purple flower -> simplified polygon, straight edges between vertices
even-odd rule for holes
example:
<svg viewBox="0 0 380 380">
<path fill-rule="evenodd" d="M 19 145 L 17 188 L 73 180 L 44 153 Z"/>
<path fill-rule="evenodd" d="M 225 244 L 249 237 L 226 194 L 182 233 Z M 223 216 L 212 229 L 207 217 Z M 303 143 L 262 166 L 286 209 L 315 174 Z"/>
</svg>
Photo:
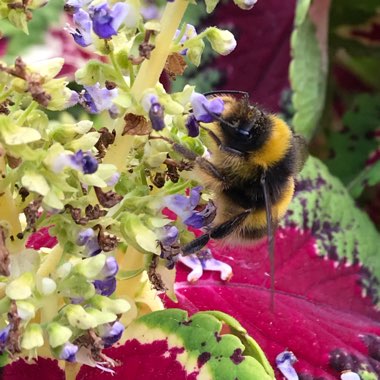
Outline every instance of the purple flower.
<svg viewBox="0 0 380 380">
<path fill-rule="evenodd" d="M 187 226 L 195 228 L 200 228 L 207 225 L 211 222 L 215 215 L 215 206 L 211 201 L 200 210 L 196 209 L 200 200 L 200 192 L 203 187 L 199 186 L 191 189 L 189 198 L 183 195 L 173 195 L 166 197 L 165 204 L 169 209 L 177 214 L 183 221 Z"/>
<path fill-rule="evenodd" d="M 153 94 L 148 94 L 143 97 L 142 102 L 143 107 L 148 113 L 152 126 L 153 129 L 157 131 L 161 131 L 165 127 L 164 118 L 164 109 L 161 104 L 160 104 L 157 96 Z"/>
<path fill-rule="evenodd" d="M 145 5 L 141 7 L 140 12 L 141 15 L 143 16 L 144 20 L 158 19 L 160 15 L 160 12 L 158 7 L 156 6 L 158 5 L 150 4 L 149 5 Z"/>
<path fill-rule="evenodd" d="M 93 43 L 91 34 L 92 22 L 88 13 L 82 9 L 78 9 L 73 16 L 73 21 L 76 27 L 76 29 L 69 28 L 69 31 L 72 35 L 76 43 L 81 46 L 86 47 Z"/>
<path fill-rule="evenodd" d="M 200 127 L 198 122 L 195 117 L 194 114 L 191 114 L 187 119 L 186 124 L 185 124 L 188 131 L 188 136 L 193 137 L 197 137 L 199 134 Z"/>
<path fill-rule="evenodd" d="M 297 360 L 297 359 L 294 354 L 290 351 L 285 351 L 276 356 L 276 364 L 278 368 L 285 377 L 286 379 L 291 380 L 298 380 L 298 376 L 293 366 L 293 365 Z"/>
<path fill-rule="evenodd" d="M 94 156 L 89 152 L 84 153 L 80 150 L 73 154 L 62 154 L 57 157 L 54 162 L 52 166 L 53 171 L 58 172 L 62 171 L 66 167 L 70 167 L 76 170 L 80 170 L 85 174 L 91 174 L 96 172 L 98 168 L 98 163 Z"/>
<path fill-rule="evenodd" d="M 102 295 L 105 296 L 109 296 L 113 294 L 116 289 L 116 278 L 114 277 L 109 277 L 109 278 L 102 280 L 95 280 L 93 283 L 97 293 Z"/>
<path fill-rule="evenodd" d="M 63 360 L 65 360 L 69 362 L 75 362 L 76 360 L 76 354 L 78 350 L 78 346 L 75 345 L 69 342 L 68 342 L 64 344 L 59 355 L 59 358 Z"/>
<path fill-rule="evenodd" d="M 178 238 L 179 233 L 178 228 L 172 225 L 165 225 L 159 232 L 159 239 L 164 246 L 170 246 L 176 242 Z"/>
<path fill-rule="evenodd" d="M 106 348 L 111 346 L 118 341 L 121 337 L 123 333 L 125 328 L 124 329 L 124 325 L 117 321 L 112 324 L 108 324 L 99 328 L 100 332 L 99 331 L 101 339 L 102 338 L 105 349 Z"/>
<path fill-rule="evenodd" d="M 209 123 L 215 120 L 214 113 L 217 117 L 221 115 L 224 109 L 224 103 L 222 99 L 216 97 L 210 100 L 203 95 L 199 93 L 194 92 L 191 96 L 190 101 L 192 106 L 195 119 L 199 122 Z"/>
<path fill-rule="evenodd" d="M 92 228 L 88 228 L 88 229 L 82 231 L 78 234 L 76 242 L 79 246 L 82 246 L 86 244 L 95 234 L 94 230 Z"/>
<path fill-rule="evenodd" d="M 179 42 L 181 44 L 185 43 L 188 40 L 197 36 L 197 34 L 196 30 L 194 26 L 190 24 L 186 24 L 186 27 L 185 32 L 181 38 Z M 174 36 L 174 40 L 175 39 L 180 35 L 181 31 L 179 30 L 177 30 Z M 180 53 L 182 55 L 186 55 L 188 48 L 181 50 Z"/>
<path fill-rule="evenodd" d="M 0 330 L 0 353 L 1 353 L 6 343 L 10 332 L 11 326 L 10 324 L 4 328 Z"/>
<path fill-rule="evenodd" d="M 122 23 L 124 22 L 129 10 L 129 8 L 127 4 L 119 2 L 115 3 L 112 10 L 106 2 L 89 8 L 90 13 L 93 24 L 93 29 L 96 34 L 101 38 L 107 39 L 117 34 L 117 32 Z"/>
<path fill-rule="evenodd" d="M 113 100 L 118 94 L 117 88 L 109 90 L 106 88 L 101 88 L 99 83 L 97 83 L 93 86 L 84 86 L 85 90 L 82 94 L 81 104 L 86 108 L 89 113 L 96 114 L 101 112 L 105 110 L 110 110 L 115 111 L 115 106 Z"/>
<path fill-rule="evenodd" d="M 114 277 L 118 271 L 119 269 L 118 264 L 116 260 L 113 256 L 109 256 L 108 258 L 107 256 L 106 262 L 100 274 L 104 279 L 106 279 L 110 277 Z"/>
</svg>

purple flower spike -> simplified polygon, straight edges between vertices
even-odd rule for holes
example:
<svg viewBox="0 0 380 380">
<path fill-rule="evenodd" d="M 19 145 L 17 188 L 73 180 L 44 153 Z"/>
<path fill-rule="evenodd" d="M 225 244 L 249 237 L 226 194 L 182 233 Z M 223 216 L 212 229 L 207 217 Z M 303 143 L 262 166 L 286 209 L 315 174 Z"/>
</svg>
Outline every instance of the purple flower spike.
<svg viewBox="0 0 380 380">
<path fill-rule="evenodd" d="M 102 270 L 101 272 L 101 276 L 106 279 L 106 278 L 113 277 L 115 276 L 119 269 L 118 264 L 115 258 L 111 256 L 109 257 L 107 257 L 105 265 Z"/>
<path fill-rule="evenodd" d="M 224 109 L 224 104 L 223 100 L 217 97 L 210 100 L 203 95 L 199 93 L 193 93 L 190 99 L 191 104 L 193 109 L 193 113 L 195 117 L 195 119 L 199 122 L 209 123 L 215 120 L 214 113 L 217 117 L 221 115 Z"/>
<path fill-rule="evenodd" d="M 86 47 L 92 44 L 92 35 L 91 37 L 92 22 L 88 13 L 82 9 L 78 9 L 74 14 L 73 19 L 76 29 L 69 30 L 77 44 L 83 47 Z"/>
<path fill-rule="evenodd" d="M 278 368 L 285 377 L 286 379 L 291 380 L 298 380 L 299 378 L 293 366 L 293 365 L 297 360 L 297 359 L 294 354 L 290 351 L 285 351 L 276 356 L 276 364 Z"/>
<path fill-rule="evenodd" d="M 188 118 L 186 122 L 186 127 L 188 131 L 188 136 L 193 137 L 197 137 L 199 134 L 200 127 L 193 113 Z"/>
<path fill-rule="evenodd" d="M 75 362 L 76 360 L 76 354 L 78 350 L 78 346 L 75 345 L 69 342 L 67 342 L 62 348 L 59 357 L 60 359 L 65 360 L 69 362 Z"/>
<path fill-rule="evenodd" d="M 114 106 L 113 101 L 116 96 L 117 98 L 118 92 L 117 88 L 110 90 L 106 88 L 101 88 L 99 83 L 95 84 L 97 85 L 91 86 L 85 86 L 85 90 L 82 96 L 82 105 L 86 108 L 89 113 L 96 114 L 101 112 L 105 110 L 111 110 Z"/>
<path fill-rule="evenodd" d="M 119 2 L 113 5 L 112 11 L 107 3 L 103 3 L 94 7 L 90 7 L 90 12 L 93 23 L 93 29 L 96 34 L 101 38 L 107 39 L 113 37 L 111 36 L 116 35 L 119 28 L 124 21 L 128 13 L 129 9 L 128 5 L 124 3 Z"/>
<path fill-rule="evenodd" d="M 111 277 L 104 280 L 95 280 L 93 283 L 97 293 L 102 295 L 105 296 L 109 296 L 113 294 L 116 289 L 116 279 L 115 277 Z"/>
<path fill-rule="evenodd" d="M 115 343 L 120 339 L 125 329 L 123 325 L 120 322 L 116 321 L 112 325 L 108 325 L 100 332 L 103 343 L 105 348 L 112 346 Z"/>
</svg>

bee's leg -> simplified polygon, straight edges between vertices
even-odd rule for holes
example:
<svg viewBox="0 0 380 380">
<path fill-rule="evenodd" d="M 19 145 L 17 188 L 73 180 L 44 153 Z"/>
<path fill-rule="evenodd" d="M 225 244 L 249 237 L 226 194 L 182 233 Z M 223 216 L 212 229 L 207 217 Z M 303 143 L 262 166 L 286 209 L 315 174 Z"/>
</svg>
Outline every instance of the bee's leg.
<svg viewBox="0 0 380 380">
<path fill-rule="evenodd" d="M 214 132 L 207 128 L 202 126 L 203 129 L 207 131 L 209 135 L 214 141 L 217 145 L 219 149 L 223 151 L 231 154 L 236 156 L 243 157 L 244 155 L 244 153 L 232 148 L 225 145 L 222 142 L 219 138 Z"/>
<path fill-rule="evenodd" d="M 174 151 L 180 154 L 185 158 L 196 163 L 199 167 L 207 173 L 216 180 L 223 182 L 225 182 L 225 178 L 221 172 L 210 162 L 206 159 L 196 154 L 192 151 L 184 146 L 171 140 L 166 138 L 161 138 L 172 144 Z"/>
<path fill-rule="evenodd" d="M 187 255 L 193 254 L 199 251 L 207 244 L 210 239 L 221 239 L 227 236 L 236 230 L 236 228 L 240 226 L 251 212 L 253 210 L 248 209 L 223 223 L 216 226 L 211 229 L 207 233 L 200 236 L 189 243 L 182 247 L 182 255 L 186 256 Z"/>
</svg>

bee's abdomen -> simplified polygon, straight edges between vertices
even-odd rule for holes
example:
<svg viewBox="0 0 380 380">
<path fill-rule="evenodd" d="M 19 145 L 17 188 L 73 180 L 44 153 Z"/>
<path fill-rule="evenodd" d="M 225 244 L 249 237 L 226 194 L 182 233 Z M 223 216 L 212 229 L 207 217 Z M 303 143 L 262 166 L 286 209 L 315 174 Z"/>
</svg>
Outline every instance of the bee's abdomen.
<svg viewBox="0 0 380 380">
<path fill-rule="evenodd" d="M 229 181 L 229 186 L 223 190 L 224 195 L 232 201 L 245 209 L 251 208 L 260 209 L 265 209 L 265 202 L 263 190 L 261 183 L 261 176 L 264 170 L 263 168 L 259 168 L 253 172 L 252 170 L 253 176 L 251 178 L 235 176 Z M 270 199 L 272 204 L 276 203 L 281 199 L 283 192 L 287 189 L 289 182 L 294 172 L 295 160 L 295 152 L 291 148 L 280 161 L 265 170 L 265 179 L 269 192 Z"/>
</svg>

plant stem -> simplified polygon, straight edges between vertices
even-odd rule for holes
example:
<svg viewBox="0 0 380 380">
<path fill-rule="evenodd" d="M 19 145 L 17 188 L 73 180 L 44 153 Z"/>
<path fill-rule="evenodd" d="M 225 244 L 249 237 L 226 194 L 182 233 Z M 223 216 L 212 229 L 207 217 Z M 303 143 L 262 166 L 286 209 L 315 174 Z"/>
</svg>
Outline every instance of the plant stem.
<svg viewBox="0 0 380 380">
<path fill-rule="evenodd" d="M 164 68 L 167 57 L 169 54 L 174 35 L 182 19 L 188 5 L 189 4 L 187 0 L 177 0 L 172 3 L 168 2 L 161 20 L 161 31 L 157 37 L 155 43 L 155 48 L 152 52 L 150 59 L 143 62 L 141 66 L 133 86 L 132 89 L 132 95 L 139 100 L 143 94 L 144 90 L 154 87 L 159 80 L 159 78 Z"/>
<path fill-rule="evenodd" d="M 124 78 L 123 74 L 116 60 L 116 58 L 113 52 L 114 51 L 111 51 L 109 56 L 112 64 L 118 77 L 119 82 L 119 86 L 120 85 L 126 89 L 129 89 L 129 87 L 126 82 Z"/>
<path fill-rule="evenodd" d="M 22 126 L 31 112 L 38 107 L 38 103 L 34 101 L 33 100 L 20 116 L 16 121 L 16 124 L 20 126 Z"/>
</svg>

